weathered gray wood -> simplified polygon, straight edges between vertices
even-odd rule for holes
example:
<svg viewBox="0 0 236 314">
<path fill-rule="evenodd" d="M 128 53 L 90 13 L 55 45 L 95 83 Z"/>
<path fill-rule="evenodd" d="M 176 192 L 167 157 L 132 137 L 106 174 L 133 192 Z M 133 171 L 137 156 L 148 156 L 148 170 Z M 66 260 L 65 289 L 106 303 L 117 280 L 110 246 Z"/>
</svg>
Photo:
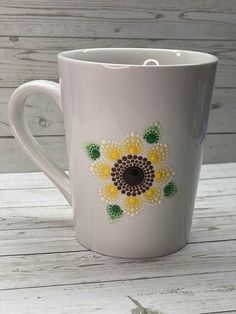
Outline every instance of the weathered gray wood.
<svg viewBox="0 0 236 314">
<path fill-rule="evenodd" d="M 226 204 L 231 207 L 235 206 L 236 202 L 236 195 L 223 195 L 225 196 L 219 195 L 214 195 L 216 196 L 204 197 L 200 197 L 196 198 L 195 207 L 197 208 L 201 208 L 218 207 L 223 208 L 225 205 Z"/>
<path fill-rule="evenodd" d="M 197 196 L 200 197 L 209 197 L 219 195 L 217 196 L 224 195 L 236 195 L 236 178 L 223 178 L 221 179 L 215 179 L 203 180 L 199 183 L 198 187 Z"/>
<path fill-rule="evenodd" d="M 16 142 L 15 138 L 0 138 L 0 173 L 15 172 L 36 171 L 40 169 L 34 165 L 24 153 Z M 65 141 L 64 136 L 48 136 L 46 137 L 41 137 L 37 138 L 40 144 L 48 154 L 53 161 L 59 165 L 64 169 L 68 169 L 67 162 L 65 146 Z"/>
<path fill-rule="evenodd" d="M 63 115 L 54 103 L 47 95 L 38 94 L 37 95 L 31 96 L 27 100 L 25 110 L 25 117 L 34 135 L 63 135 L 64 133 Z M 215 89 L 214 92 L 212 102 L 212 108 L 209 121 L 208 133 L 221 133 L 236 132 L 236 89 Z M 0 136 L 11 136 L 12 134 L 9 125 L 7 107 L 8 100 L 14 89 L 12 88 L 0 88 Z"/>
<path fill-rule="evenodd" d="M 236 133 L 236 89 L 219 89 L 215 88 L 213 92 L 212 103 L 209 120 L 208 133 L 223 133 L 232 132 Z"/>
<path fill-rule="evenodd" d="M 36 135 L 65 135 L 63 116 L 61 112 L 57 106 L 47 95 L 39 94 L 34 94 L 36 95 L 29 96 L 26 102 L 25 107 L 25 117 L 33 134 Z M 10 96 L 14 90 L 13 88 L 10 89 L 0 88 L 0 136 L 12 136 L 12 131 L 11 133 L 8 117 L 8 111 L 7 113 L 8 105 L 8 101 Z"/>
<path fill-rule="evenodd" d="M 190 237 L 190 243 L 183 249 L 166 257 L 142 260 L 119 259 L 100 255 L 83 248 L 75 239 L 75 232 L 72 223 L 72 210 L 69 205 L 61 205 L 61 197 L 58 198 L 58 205 L 52 206 L 45 205 L 38 207 L 21 207 L 20 199 L 16 207 L 1 208 L 0 237 L 0 313 L 38 314 L 45 313 L 102 313 L 139 313 L 158 314 L 162 313 L 201 314 L 232 313 L 236 312 L 236 254 L 236 231 L 235 192 L 233 187 L 236 169 L 234 164 L 217 165 L 203 165 L 197 201 L 199 206 L 199 199 L 204 199 L 205 204 L 194 211 L 193 224 Z M 22 192 L 22 201 L 26 195 L 24 191 L 34 191 L 34 195 L 28 195 L 29 199 L 35 197 L 40 200 L 45 196 L 44 190 L 52 191 L 48 180 L 40 173 L 21 174 L 17 180 L 16 174 L 0 175 L 0 204 L 8 192 L 17 196 L 17 192 Z M 219 196 L 220 203 L 212 205 L 212 200 Z M 24 183 L 23 175 L 28 182 L 34 182 L 30 188 L 30 183 Z M 43 182 L 49 186 L 43 189 Z"/>
<path fill-rule="evenodd" d="M 17 172 L 37 171 L 39 170 L 28 158 L 21 150 L 16 142 L 15 138 L 0 138 L 0 151 L 5 153 L 0 154 L 0 173 Z M 206 142 L 204 156 L 204 163 L 223 162 L 236 161 L 236 138 L 235 134 L 208 134 Z M 63 169 L 68 170 L 66 155 L 65 151 L 65 140 L 63 136 L 47 136 L 45 137 L 37 137 L 37 139 L 42 146 L 45 150 L 50 158 L 60 165 Z"/>
<path fill-rule="evenodd" d="M 30 174 L 1 174 L 0 189 L 1 204 L 7 206 L 1 208 L 0 229 L 0 255 L 10 255 L 27 254 L 80 251 L 85 249 L 76 242 L 72 219 L 72 208 L 68 205 L 52 206 L 44 205 L 52 201 L 58 204 L 64 203 L 64 199 L 61 197 L 60 192 L 56 190 L 47 178 L 41 173 L 32 173 Z M 236 194 L 234 188 L 235 177 L 226 179 L 225 176 L 230 173 L 231 176 L 235 176 L 236 172 L 235 164 L 223 164 L 220 171 L 219 165 L 203 165 L 202 170 L 201 179 L 199 183 L 198 194 L 196 206 L 199 206 L 199 201 L 204 200 L 207 204 L 209 208 L 201 208 L 195 209 L 193 223 L 189 243 L 207 242 L 216 241 L 223 241 L 236 239 L 236 222 L 235 201 L 231 194 Z M 221 204 L 214 204 L 215 207 L 209 207 L 216 194 L 221 200 Z M 41 207 L 33 207 L 35 200 L 41 204 Z M 10 202 L 10 194 L 14 193 L 14 202 Z M 230 197 L 232 204 L 226 201 L 226 197 Z M 20 201 L 20 197 L 29 201 Z M 228 208 L 224 208 L 225 204 L 228 204 Z"/>
<path fill-rule="evenodd" d="M 28 207 L 35 206 L 48 206 L 67 205 L 67 203 L 63 196 L 60 194 L 56 188 L 46 188 L 44 189 L 33 189 L 31 190 L 27 189 L 23 189 L 0 191 L 0 195 L 1 199 L 0 208 Z M 221 207 L 225 205 L 226 203 L 230 206 L 234 206 L 236 202 L 236 195 L 228 194 L 226 187 L 223 193 L 217 194 L 218 191 L 216 189 L 214 194 L 210 196 L 206 196 L 202 195 L 197 197 L 195 206 L 198 208 L 204 208 L 208 206 Z M 14 198 L 11 197 L 14 191 Z M 209 186 L 212 187 L 212 185 Z"/>
<path fill-rule="evenodd" d="M 36 188 L 28 189 L 30 188 L 6 189 L 0 189 L 0 208 L 13 207 L 47 206 L 67 205 L 67 202 L 57 188 L 53 187 Z M 235 177 L 229 178 L 201 180 L 198 188 L 197 197 L 200 201 L 206 198 L 207 200 L 216 197 L 232 196 L 236 196 L 236 179 Z M 14 192 L 14 198 L 10 197 Z M 199 205 L 196 201 L 196 207 L 199 207 Z M 210 200 L 209 203 L 210 206 Z"/>
<path fill-rule="evenodd" d="M 41 206 L 19 207 L 4 207 L 0 209 L 0 230 L 7 230 L 30 229 L 43 229 L 47 228 L 70 227 L 73 225 L 73 217 L 72 213 L 71 206 L 67 205 L 57 205 L 51 206 L 45 205 L 47 206 Z"/>
<path fill-rule="evenodd" d="M 41 172 L 35 172 L 33 173 L 9 173 L 1 174 L 0 177 L 1 177 L 0 184 L 0 190 L 31 189 L 50 188 L 56 186 Z"/>
<path fill-rule="evenodd" d="M 75 231 L 73 227 L 53 228 L 48 227 L 41 229 L 30 229 L 10 230 L 0 231 L 0 256 L 11 255 L 18 255 L 46 253 L 59 252 L 64 252 L 83 251 L 88 250 L 78 243 L 75 237 Z"/>
<path fill-rule="evenodd" d="M 133 0 L 118 2 L 113 0 L 108 3 L 104 1 L 65 1 L 61 7 L 61 1 L 52 1 L 49 6 L 48 0 L 40 3 L 36 0 L 28 1 L 13 1 L 9 2 L 5 0 L 1 2 L 1 14 L 0 35 L 21 36 L 51 36 L 78 37 L 78 33 L 83 37 L 152 38 L 210 39 L 230 39 L 235 38 L 235 22 L 233 14 L 235 7 L 234 1 L 228 1 L 228 5 L 222 10 L 222 5 L 215 5 L 215 1 L 209 1 L 208 5 L 191 8 L 192 0 L 188 5 L 186 0 L 181 5 L 175 1 L 171 1 L 171 5 L 165 4 L 159 5 L 159 1 L 152 1 L 137 3 L 138 1 Z"/>
<path fill-rule="evenodd" d="M 43 0 L 39 2 L 28 0 L 21 0 L 20 4 L 18 0 L 11 0 L 10 4 L 6 1 L 1 1 L 2 5 L 2 11 L 5 5 L 7 9 L 11 8 L 15 9 L 15 7 L 23 11 L 28 8 L 30 12 L 34 8 L 42 9 L 55 10 L 55 9 L 62 10 L 69 9 L 74 11 L 76 8 L 83 9 L 88 9 L 88 7 L 94 6 L 95 9 L 119 9 L 123 6 L 126 10 L 126 6 L 133 6 L 138 9 L 142 10 L 144 8 L 150 10 L 154 8 L 158 7 L 159 10 L 171 10 L 175 11 L 178 7 L 180 3 L 178 0 L 172 0 L 168 1 L 162 0 L 158 0 L 158 4 L 155 0 L 148 0 L 145 4 L 141 2 L 134 0 L 125 1 L 123 0 L 118 3 L 113 0 L 108 3 L 106 0 L 93 1 L 81 0 L 75 3 L 74 0 L 67 0 L 66 2 L 63 0 L 51 0 L 49 3 L 48 0 Z M 219 12 L 225 13 L 226 12 L 231 13 L 235 11 L 235 4 L 233 0 L 221 0 L 216 2 L 213 0 L 199 0 L 197 4 L 194 0 L 182 0 L 181 3 L 182 8 L 187 11 L 198 10 L 206 11 Z"/>
<path fill-rule="evenodd" d="M 0 37 L 0 54 L 1 62 L 0 83 L 1 87 L 16 87 L 26 81 L 34 79 L 45 79 L 58 80 L 58 73 L 56 64 L 57 60 L 57 53 L 64 50 L 94 47 L 133 47 L 166 48 L 182 49 L 202 51 L 216 55 L 219 59 L 217 74 L 215 84 L 216 87 L 236 87 L 235 77 L 236 73 L 236 41 L 226 40 L 219 40 L 221 41 L 211 40 L 160 40 L 140 39 L 123 39 L 113 38 L 109 39 L 73 38 L 69 38 L 15 37 Z"/>
<path fill-rule="evenodd" d="M 6 103 L 9 96 L 2 87 L 15 87 L 23 82 L 33 79 L 58 79 L 56 64 L 56 54 L 63 50 L 88 47 L 159 47 L 200 50 L 216 54 L 220 59 L 215 86 L 220 87 L 236 87 L 234 78 L 236 74 L 235 62 L 236 26 L 234 16 L 236 9 L 235 2 L 231 0 L 224 1 L 202 0 L 197 2 L 185 0 L 180 1 L 172 0 L 167 2 L 163 0 L 158 1 L 152 0 L 143 2 L 132 0 L 118 2 L 114 0 L 109 1 L 99 0 L 95 2 L 91 0 L 85 1 L 63 0 L 41 1 L 31 0 L 11 1 L 3 0 L 0 4 L 0 57 L 1 61 L 0 80 L 0 136 L 11 136 L 7 118 Z M 39 96 L 28 101 L 26 109 L 26 115 L 35 135 L 64 135 L 63 122 L 63 117 L 49 99 L 45 101 L 45 96 Z M 216 91 L 216 96 L 213 100 L 214 105 L 208 131 L 211 133 L 235 133 L 235 89 Z M 235 160 L 235 156 L 231 146 L 235 142 L 233 135 L 229 134 L 224 140 L 228 140 L 230 145 L 219 143 L 214 138 L 209 142 L 208 147 L 214 145 L 213 149 L 207 149 L 205 161 L 210 162 Z M 0 157 L 0 171 L 25 171 L 36 170 L 36 167 L 13 148 L 14 158 L 7 163 L 5 156 Z M 7 156 L 10 148 L 15 145 L 0 139 L 0 148 L 6 148 Z M 53 158 L 60 159 L 66 168 L 65 158 L 53 152 Z M 16 164 L 16 160 L 22 163 L 22 168 Z M 51 146 L 51 139 L 45 146 Z M 38 104 L 39 98 L 44 104 Z M 220 151 L 217 157 L 217 147 Z"/>
<path fill-rule="evenodd" d="M 12 85 L 12 79 L 18 79 L 18 73 L 22 80 L 17 82 L 17 85 L 26 80 L 34 78 L 50 78 L 54 79 L 57 77 L 55 59 L 56 53 L 60 50 L 71 48 L 94 46 L 94 40 L 88 39 L 78 39 L 78 43 L 75 39 L 39 38 L 11 38 L 11 40 L 6 37 L 1 40 L 1 46 L 8 59 L 4 58 L 8 66 L 6 73 L 2 69 L 4 85 L 7 81 L 8 74 Z M 219 68 L 218 77 L 222 77 L 223 86 L 227 80 L 231 85 L 234 84 L 235 71 L 229 60 L 235 57 L 235 53 L 234 42 L 228 43 L 226 48 L 224 42 L 192 41 L 173 41 L 128 40 L 118 39 L 110 40 L 106 39 L 96 40 L 96 46 L 121 46 L 125 45 L 134 46 L 163 47 L 175 47 L 180 44 L 179 48 L 188 49 L 195 49 L 215 53 L 219 55 L 221 64 Z M 63 117 L 52 101 L 45 96 L 41 95 L 37 97 L 32 97 L 27 101 L 26 116 L 35 135 L 64 135 Z M 236 107 L 235 104 L 236 94 L 235 89 L 216 89 L 214 93 L 213 106 L 208 131 L 212 133 L 217 132 L 235 132 Z M 205 160 L 207 162 L 230 161 L 236 160 L 233 148 L 235 136 L 231 135 L 225 139 L 230 141 L 228 147 L 224 147 L 228 144 L 215 142 L 215 138 L 213 138 L 213 149 L 210 149 L 212 142 L 207 145 L 208 149 Z M 0 136 L 8 136 L 11 134 L 7 118 L 7 108 L 6 104 L 10 94 L 13 89 L 0 89 Z M 20 154 L 19 159 L 17 152 L 16 158 L 24 161 L 22 165 L 22 170 L 15 164 L 12 170 L 12 165 L 1 163 L 6 171 L 29 171 L 37 168 Z M 233 71 L 228 80 L 224 77 Z M 53 71 L 53 76 L 51 77 L 48 71 Z M 8 69 L 11 65 L 13 73 Z M 27 71 L 33 67 L 34 71 Z M 12 59 L 12 51 L 14 54 L 14 59 Z M 57 156 L 62 159 L 65 157 Z"/>
<path fill-rule="evenodd" d="M 235 163 L 223 163 L 221 164 L 214 164 L 202 165 L 201 168 L 200 176 L 200 180 L 210 179 L 219 178 L 224 178 L 229 177 L 227 178 L 236 177 L 236 170 Z"/>
<path fill-rule="evenodd" d="M 1 174 L 0 186 L 0 190 L 23 189 L 27 189 L 55 187 L 53 183 L 41 172 L 36 172 L 32 173 L 9 173 Z M 205 180 L 227 178 L 236 178 L 236 170 L 235 163 L 225 163 L 223 164 L 207 164 L 209 165 L 203 164 L 201 167 L 200 177 L 200 181 Z M 198 184 L 201 185 L 201 182 Z"/>
<path fill-rule="evenodd" d="M 9 255 L 20 255 L 59 252 L 85 251 L 86 249 L 76 241 L 75 232 L 72 220 L 72 209 L 67 206 L 61 207 L 47 207 L 43 208 L 32 207 L 23 209 L 17 208 L 2 208 L 0 222 L 0 256 Z M 236 240 L 236 212 L 235 207 L 221 208 L 195 209 L 189 243 L 207 242 Z"/>
<path fill-rule="evenodd" d="M 201 177 L 190 239 L 191 244 L 184 249 L 168 257 L 143 261 L 135 261 L 109 258 L 85 250 L 76 242 L 72 226 L 72 211 L 58 191 L 42 175 L 36 174 L 30 179 L 25 175 L 18 179 L 13 175 L 1 177 L 0 184 L 0 254 L 6 256 L 0 256 L 0 286 L 6 290 L 0 291 L 0 314 L 51 314 L 104 313 L 193 314 L 236 313 L 236 261 L 235 257 L 236 245 L 235 236 L 235 167 L 231 165 L 204 166 Z M 6 115 L 6 104 L 12 88 L 27 80 L 34 79 L 57 79 L 55 58 L 58 51 L 75 48 L 116 46 L 177 48 L 199 50 L 213 53 L 220 57 L 215 94 L 208 132 L 226 134 L 209 134 L 206 145 L 205 160 L 209 161 L 236 160 L 235 143 L 235 111 L 236 91 L 235 45 L 236 41 L 235 6 L 234 0 L 217 1 L 213 0 L 169 0 L 128 1 L 82 0 L 41 0 L 2 0 L 0 4 L 0 138 L 0 162 L 0 172 L 37 169 L 22 153 L 11 136 Z M 63 120 L 62 116 L 51 101 L 41 95 L 27 100 L 26 115 L 34 134 L 40 135 L 39 140 L 53 159 L 66 169 L 64 139 Z M 44 104 L 38 104 L 39 98 Z M 232 179 L 226 180 L 227 175 Z"/>
<path fill-rule="evenodd" d="M 194 214 L 192 226 L 190 236 L 189 243 L 219 241 L 225 240 L 223 241 L 230 240 L 230 239 L 235 240 L 236 238 L 236 208 L 228 206 L 230 207 L 217 207 L 198 209 L 194 209 Z"/>
<path fill-rule="evenodd" d="M 41 172 L 36 172 L 32 173 L 9 173 L 1 174 L 0 186 L 0 190 L 6 190 L 29 189 L 33 189 L 48 188 L 55 187 L 53 183 Z M 225 164 L 218 164 L 202 165 L 200 175 L 200 180 L 206 180 L 209 182 L 210 179 L 214 179 L 229 178 L 236 178 L 236 170 L 235 163 L 227 163 Z M 201 185 L 205 183 L 199 182 L 199 189 L 201 189 Z M 208 185 L 207 188 L 208 190 Z"/>
<path fill-rule="evenodd" d="M 236 271 L 236 241 L 227 241 L 227 245 L 223 242 L 217 242 L 188 244 L 184 249 L 166 257 L 142 260 L 124 259 L 114 258 L 87 251 L 61 253 L 41 254 L 17 256 L 1 256 L 0 271 L 0 289 L 8 289 L 30 287 L 35 287 L 56 285 L 111 281 L 118 280 L 125 280 L 147 278 L 154 278 L 190 275 L 209 273 Z"/>
<path fill-rule="evenodd" d="M 7 80 L 7 75 L 10 75 L 10 80 L 17 78 L 18 71 L 23 79 L 40 78 L 50 78 L 50 75 L 43 74 L 42 71 L 47 71 L 52 67 L 56 73 L 55 55 L 60 50 L 57 46 L 62 45 L 61 50 L 68 49 L 68 45 L 73 42 L 73 46 L 69 46 L 71 48 L 77 48 L 81 40 L 88 47 L 94 44 L 94 40 L 88 39 L 79 39 L 78 45 L 74 39 L 52 39 L 46 38 L 42 40 L 29 38 L 20 38 L 14 43 L 14 39 L 2 38 L 1 44 L 5 50 L 4 56 L 11 56 L 7 49 L 9 49 L 15 53 L 19 50 L 19 55 L 26 55 L 30 57 L 19 57 L 17 62 L 9 59 L 8 65 L 11 64 L 14 71 L 14 76 L 8 68 L 5 74 L 3 68 L 3 85 Z M 26 112 L 26 117 L 35 135 L 64 135 L 63 117 L 52 101 L 45 96 L 41 95 L 37 97 L 32 97 L 27 101 Z M 233 41 L 230 46 L 224 48 L 222 41 L 217 43 L 205 41 L 201 42 L 197 41 L 162 41 L 132 40 L 126 41 L 122 39 L 121 40 L 115 40 L 111 43 L 106 39 L 96 41 L 99 47 L 104 40 L 104 46 L 110 45 L 129 45 L 129 41 L 131 46 L 143 46 L 164 47 L 171 47 L 175 46 L 180 42 L 181 48 L 188 49 L 199 49 L 199 44 L 203 51 L 216 52 L 225 63 L 222 66 L 222 81 L 226 83 L 225 75 L 235 68 L 231 65 L 229 61 L 235 55 L 233 45 Z M 236 106 L 235 107 L 236 93 L 236 89 L 215 89 L 213 101 L 213 109 L 211 113 L 209 127 L 208 131 L 212 133 L 216 132 L 223 133 L 235 132 Z M 218 145 L 213 138 L 213 149 L 210 149 L 212 143 L 208 143 L 208 149 L 205 160 L 207 162 L 232 161 L 236 160 L 233 147 L 235 136 L 231 135 L 225 139 L 230 141 L 228 148 L 224 141 Z M 0 136 L 9 136 L 11 134 L 7 117 L 7 101 L 13 89 L 4 89 L 0 88 Z M 12 170 L 12 165 L 2 163 L 3 167 L 6 171 L 29 171 L 37 168 L 20 154 L 19 159 L 17 152 L 16 157 L 20 160 L 24 160 L 21 170 L 15 163 Z M 234 82 L 235 73 L 232 73 L 232 77 L 229 77 L 230 84 Z M 30 60 L 32 54 L 39 55 L 36 59 Z M 33 77 L 27 77 L 27 73 L 33 73 Z M 34 72 L 28 70 L 34 67 Z M 213 49 L 212 44 L 215 51 L 209 51 L 209 49 Z M 54 74 L 53 79 L 55 79 L 57 74 Z M 45 68 L 41 63 L 45 64 Z M 65 158 L 58 156 L 58 158 Z"/>
<path fill-rule="evenodd" d="M 31 173 L 1 173 L 0 190 L 34 189 L 47 188 L 51 188 L 56 186 L 41 172 L 35 172 Z M 226 164 L 222 164 L 220 165 L 216 164 L 206 165 L 202 165 L 201 170 L 200 177 L 200 181 L 206 180 L 211 186 L 210 179 L 215 179 L 228 178 L 230 183 L 231 178 L 236 178 L 236 170 L 235 163 L 228 163 Z M 202 186 L 208 187 L 204 182 L 200 182 L 198 189 L 202 189 Z"/>
<path fill-rule="evenodd" d="M 228 162 L 232 162 L 236 161 L 236 133 L 222 134 L 218 133 L 220 134 L 208 134 L 206 138 L 205 148 L 204 153 L 204 157 L 203 162 L 206 163 L 213 163 Z"/>
<path fill-rule="evenodd" d="M 1 201 L 0 203 L 0 207 L 15 207 L 19 206 L 20 207 L 43 206 L 47 206 L 66 205 L 68 204 L 62 195 L 56 188 L 43 188 L 41 189 L 33 189 L 11 190 L 0 190 L 0 197 Z M 10 197 L 14 194 L 14 198 Z"/>
<path fill-rule="evenodd" d="M 92 284 L 72 285 L 15 290 L 1 291 L 1 306 L 3 313 L 14 314 L 37 314 L 41 313 L 48 314 L 74 314 L 80 313 L 109 314 L 113 313 L 118 314 L 190 314 L 199 314 L 236 313 L 236 308 L 235 301 L 236 297 L 235 282 L 235 273 L 223 273 L 161 278 L 156 279 L 114 282 Z"/>
</svg>

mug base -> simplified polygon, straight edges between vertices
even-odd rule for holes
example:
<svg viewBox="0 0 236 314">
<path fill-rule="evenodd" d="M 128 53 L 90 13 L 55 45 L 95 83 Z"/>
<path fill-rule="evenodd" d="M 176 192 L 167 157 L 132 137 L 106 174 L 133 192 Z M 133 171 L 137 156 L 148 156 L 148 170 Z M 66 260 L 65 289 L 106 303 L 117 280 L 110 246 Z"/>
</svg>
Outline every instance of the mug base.
<svg viewBox="0 0 236 314">
<path fill-rule="evenodd" d="M 161 250 L 155 251 L 148 253 L 146 252 L 143 254 L 139 252 L 138 254 L 132 253 L 130 254 L 126 252 L 118 252 L 116 253 L 113 249 L 112 251 L 108 249 L 107 250 L 103 249 L 92 248 L 88 246 L 84 243 L 77 239 L 77 240 L 81 245 L 90 250 L 96 253 L 106 256 L 108 256 L 116 258 L 138 259 L 155 258 L 166 256 L 174 253 L 184 248 L 187 244 L 187 242 L 182 243 L 179 245 L 175 247 L 167 248 Z"/>
</svg>

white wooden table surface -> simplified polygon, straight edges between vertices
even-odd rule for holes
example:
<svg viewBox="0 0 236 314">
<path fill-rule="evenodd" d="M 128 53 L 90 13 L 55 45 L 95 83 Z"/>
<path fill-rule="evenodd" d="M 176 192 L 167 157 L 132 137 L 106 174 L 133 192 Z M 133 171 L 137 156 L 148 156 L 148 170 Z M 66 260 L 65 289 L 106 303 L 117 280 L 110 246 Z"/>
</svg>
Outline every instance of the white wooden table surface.
<svg viewBox="0 0 236 314">
<path fill-rule="evenodd" d="M 232 164 L 204 165 L 202 169 L 190 240 L 189 244 L 183 249 L 167 257 L 145 260 L 130 260 L 107 257 L 92 252 L 82 247 L 75 239 L 75 235 L 72 225 L 72 210 L 58 191 L 42 173 L 19 174 L 0 174 L 0 314 L 47 314 L 114 313 L 151 314 L 164 313 L 168 314 L 217 313 L 236 313 L 236 163 Z"/>
</svg>

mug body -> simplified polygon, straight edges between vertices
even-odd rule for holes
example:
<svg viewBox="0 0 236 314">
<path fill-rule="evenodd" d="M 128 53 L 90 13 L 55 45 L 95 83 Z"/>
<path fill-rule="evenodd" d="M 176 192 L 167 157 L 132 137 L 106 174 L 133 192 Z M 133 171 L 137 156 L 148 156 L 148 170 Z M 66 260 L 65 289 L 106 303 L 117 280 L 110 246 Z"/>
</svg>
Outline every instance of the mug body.
<svg viewBox="0 0 236 314">
<path fill-rule="evenodd" d="M 69 168 L 72 191 L 72 200 L 77 238 L 85 247 L 103 254 L 122 257 L 137 258 L 153 257 L 168 254 L 182 248 L 187 242 L 190 229 L 208 119 L 211 97 L 214 81 L 217 59 L 209 54 L 185 51 L 150 49 L 110 48 L 106 49 L 89 49 L 64 52 L 58 56 L 63 111 L 65 119 L 67 151 L 69 159 Z M 142 64 L 148 59 L 158 60 L 159 65 L 152 63 Z"/>
</svg>

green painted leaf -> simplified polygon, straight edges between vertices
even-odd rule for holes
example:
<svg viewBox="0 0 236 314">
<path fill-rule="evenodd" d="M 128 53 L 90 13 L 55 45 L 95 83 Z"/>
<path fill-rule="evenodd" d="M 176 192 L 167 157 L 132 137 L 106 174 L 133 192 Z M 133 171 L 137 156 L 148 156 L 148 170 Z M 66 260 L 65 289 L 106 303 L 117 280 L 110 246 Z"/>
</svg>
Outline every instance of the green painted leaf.
<svg viewBox="0 0 236 314">
<path fill-rule="evenodd" d="M 160 141 L 161 137 L 161 127 L 159 122 L 155 122 L 151 124 L 144 130 L 144 136 L 143 136 L 147 143 L 151 144 L 158 143 Z"/>
<path fill-rule="evenodd" d="M 122 208 L 118 205 L 114 204 L 113 205 L 109 204 L 107 207 L 107 210 L 108 214 L 112 220 L 118 219 L 118 218 L 122 217 L 124 212 Z"/>
<path fill-rule="evenodd" d="M 170 198 L 174 196 L 178 191 L 178 189 L 176 183 L 174 181 L 170 181 L 164 188 L 164 195 L 166 198 Z"/>
<path fill-rule="evenodd" d="M 100 156 L 100 147 L 99 145 L 94 143 L 89 143 L 91 144 L 87 144 L 86 147 L 85 146 L 88 156 L 93 160 L 95 160 L 99 158 Z"/>
</svg>

